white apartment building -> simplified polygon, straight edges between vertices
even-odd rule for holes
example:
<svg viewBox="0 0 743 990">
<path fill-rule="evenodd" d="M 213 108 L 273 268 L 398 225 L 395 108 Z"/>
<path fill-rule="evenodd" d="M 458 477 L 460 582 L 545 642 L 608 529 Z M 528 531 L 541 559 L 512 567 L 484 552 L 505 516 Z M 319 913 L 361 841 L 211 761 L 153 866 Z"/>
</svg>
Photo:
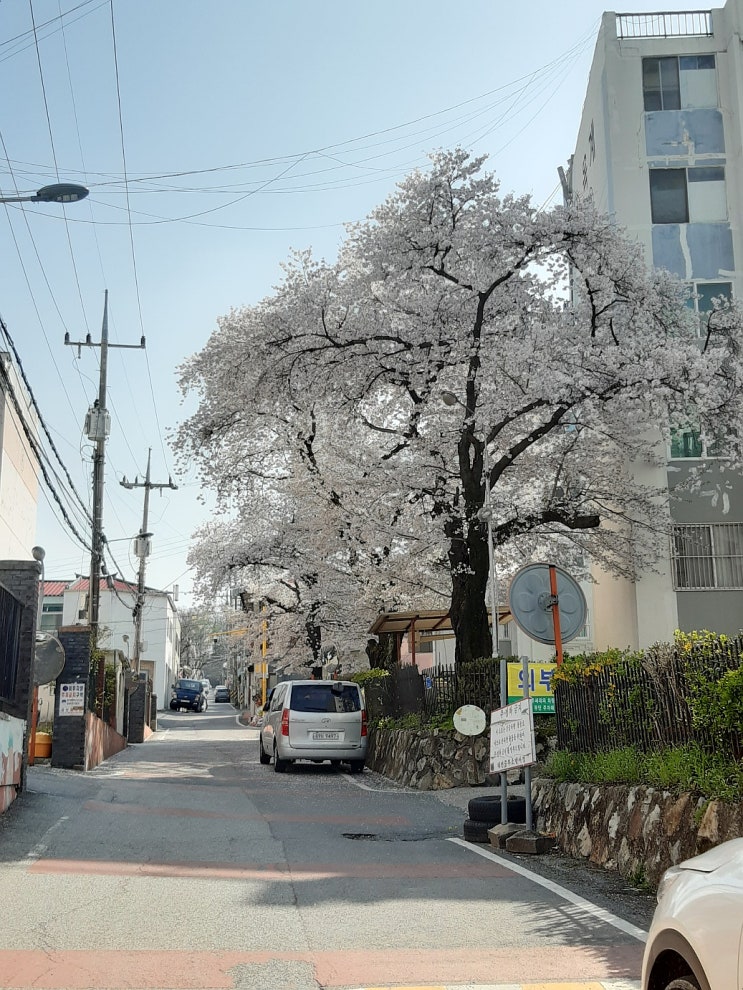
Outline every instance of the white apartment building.
<svg viewBox="0 0 743 990">
<path fill-rule="evenodd" d="M 741 130 L 743 119 L 743 0 L 729 0 L 723 8 L 696 12 L 626 14 L 604 13 L 597 41 L 574 155 L 564 179 L 565 196 L 592 196 L 597 205 L 644 245 L 648 262 L 678 274 L 694 287 L 701 328 L 717 297 L 743 297 L 743 144 Z M 718 454 L 712 479 L 702 495 L 669 501 L 671 532 L 667 559 L 658 562 L 659 574 L 644 574 L 635 584 L 598 573 L 592 596 L 591 615 L 594 647 L 623 646 L 641 647 L 671 639 L 674 629 L 706 629 L 733 635 L 743 627 L 743 479 L 725 471 L 724 451 L 715 451 L 709 439 L 688 423 L 675 433 L 662 483 L 672 489 L 705 454 Z"/>
<path fill-rule="evenodd" d="M 170 687 L 178 676 L 180 645 L 180 620 L 172 596 L 167 592 L 147 588 L 142 619 L 142 644 L 140 671 L 148 673 L 157 697 L 158 709 L 169 709 Z M 133 610 L 137 596 L 137 585 L 117 579 L 110 588 L 103 578 L 100 587 L 99 612 L 100 647 L 104 650 L 118 650 L 131 661 L 134 655 L 134 637 Z M 82 577 L 63 591 L 62 626 L 87 624 L 87 603 L 89 580 Z"/>
</svg>

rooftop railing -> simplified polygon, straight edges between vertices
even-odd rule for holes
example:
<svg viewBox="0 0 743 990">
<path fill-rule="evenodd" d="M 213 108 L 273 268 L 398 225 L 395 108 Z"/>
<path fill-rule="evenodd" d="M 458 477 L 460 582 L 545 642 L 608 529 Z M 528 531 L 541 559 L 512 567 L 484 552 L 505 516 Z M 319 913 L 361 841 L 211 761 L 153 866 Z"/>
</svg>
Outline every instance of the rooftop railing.
<svg viewBox="0 0 743 990">
<path fill-rule="evenodd" d="M 656 38 L 712 36 L 713 32 L 712 19 L 712 11 L 661 12 L 616 15 L 617 37 L 621 40 L 641 38 Z"/>
</svg>

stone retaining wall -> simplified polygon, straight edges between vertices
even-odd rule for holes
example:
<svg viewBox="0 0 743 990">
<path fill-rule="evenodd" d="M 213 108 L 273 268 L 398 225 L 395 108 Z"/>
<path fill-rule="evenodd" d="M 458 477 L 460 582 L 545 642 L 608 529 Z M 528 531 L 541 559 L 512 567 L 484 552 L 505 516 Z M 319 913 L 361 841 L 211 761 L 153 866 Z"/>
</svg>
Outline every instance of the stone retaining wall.
<svg viewBox="0 0 743 990">
<path fill-rule="evenodd" d="M 567 854 L 619 872 L 624 876 L 656 885 L 666 868 L 732 838 L 743 836 L 743 804 L 727 804 L 721 801 L 699 798 L 687 793 L 677 795 L 649 787 L 622 785 L 607 786 L 559 783 L 549 778 L 533 781 L 532 789 L 535 823 L 537 830 L 554 834 L 558 845 Z"/>
<path fill-rule="evenodd" d="M 463 736 L 454 731 L 436 730 L 425 732 L 418 730 L 371 730 L 370 734 L 367 764 L 370 768 L 408 787 L 423 790 L 437 790 L 483 783 L 489 771 L 489 742 L 486 736 L 472 738 Z"/>
<path fill-rule="evenodd" d="M 676 795 L 649 787 L 624 785 L 604 786 L 560 783 L 546 778 L 531 782 L 536 830 L 554 835 L 557 845 L 567 854 L 619 872 L 634 881 L 655 885 L 666 868 L 731 838 L 743 835 L 743 805 L 711 801 L 688 794 Z M 475 763 L 472 756 L 472 740 L 452 731 L 376 730 L 370 733 L 368 766 L 405 786 L 423 790 L 439 790 L 489 781 L 488 737 L 475 738 Z M 511 782 L 518 777 L 518 770 L 508 774 Z"/>
</svg>

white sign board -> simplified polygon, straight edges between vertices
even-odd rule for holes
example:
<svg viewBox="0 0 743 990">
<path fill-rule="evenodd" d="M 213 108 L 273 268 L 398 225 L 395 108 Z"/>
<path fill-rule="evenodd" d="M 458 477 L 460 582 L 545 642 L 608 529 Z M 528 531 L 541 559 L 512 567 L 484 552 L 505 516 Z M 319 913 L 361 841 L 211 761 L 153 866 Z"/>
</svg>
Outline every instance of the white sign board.
<svg viewBox="0 0 743 990">
<path fill-rule="evenodd" d="M 490 764 L 490 772 L 495 773 L 530 765 L 536 762 L 536 754 L 531 699 L 525 699 L 491 712 Z"/>
<path fill-rule="evenodd" d="M 481 708 L 471 705 L 464 705 L 457 709 L 453 716 L 453 722 L 456 730 L 463 735 L 470 736 L 477 736 L 485 730 L 487 723 L 485 712 Z"/>
<path fill-rule="evenodd" d="M 60 693 L 59 706 L 59 716 L 81 716 L 85 714 L 85 682 L 75 682 L 73 683 L 64 683 L 59 686 Z"/>
</svg>

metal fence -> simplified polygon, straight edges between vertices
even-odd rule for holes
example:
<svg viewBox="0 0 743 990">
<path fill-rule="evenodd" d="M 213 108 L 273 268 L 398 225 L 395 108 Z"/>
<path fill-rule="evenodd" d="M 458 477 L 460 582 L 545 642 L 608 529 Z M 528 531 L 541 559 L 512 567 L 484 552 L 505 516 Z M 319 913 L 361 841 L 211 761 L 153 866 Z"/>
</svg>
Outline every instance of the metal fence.
<svg viewBox="0 0 743 990">
<path fill-rule="evenodd" d="M 20 631 L 23 608 L 22 604 L 6 589 L 0 586 L 0 700 L 13 704 L 16 698 L 16 693 L 20 654 Z"/>
<path fill-rule="evenodd" d="M 648 751 L 695 741 L 712 748 L 717 742 L 693 724 L 689 700 L 695 680 L 700 675 L 715 681 L 727 671 L 741 667 L 742 640 L 738 638 L 719 645 L 712 656 L 704 652 L 670 650 L 663 654 L 646 651 L 646 661 L 628 664 L 610 665 L 576 683 L 558 682 L 555 686 L 555 698 L 558 748 L 581 752 L 593 752 L 631 746 Z M 741 740 L 732 732 L 727 741 L 733 754 L 741 753 Z"/>
<path fill-rule="evenodd" d="M 390 669 L 390 676 L 374 685 L 366 687 L 367 703 L 373 717 L 389 716 L 397 718 L 410 714 L 422 715 L 426 718 L 451 715 L 458 708 L 466 704 L 476 705 L 488 712 L 500 706 L 499 696 L 500 688 L 498 662 L 480 663 L 458 667 L 436 666 L 419 671 L 414 664 L 396 665 Z"/>
</svg>

